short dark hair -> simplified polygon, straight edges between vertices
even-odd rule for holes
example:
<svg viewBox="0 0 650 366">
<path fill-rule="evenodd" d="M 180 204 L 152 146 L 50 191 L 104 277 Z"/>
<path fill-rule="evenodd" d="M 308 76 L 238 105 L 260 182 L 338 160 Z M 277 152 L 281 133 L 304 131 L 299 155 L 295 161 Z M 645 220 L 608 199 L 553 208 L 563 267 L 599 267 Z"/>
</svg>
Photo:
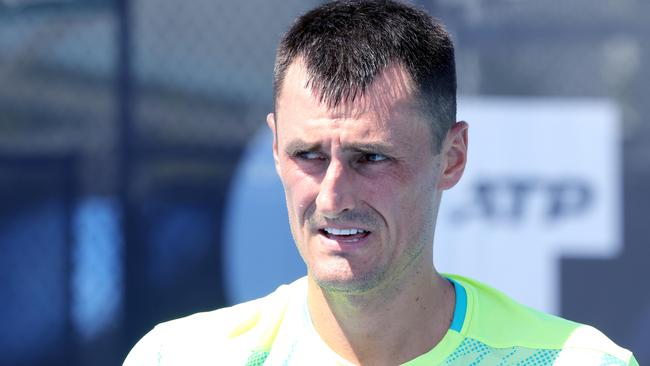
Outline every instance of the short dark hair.
<svg viewBox="0 0 650 366">
<path fill-rule="evenodd" d="M 321 101 L 334 108 L 342 102 L 352 101 L 364 93 L 378 75 L 393 63 L 397 63 L 407 71 L 425 108 L 432 119 L 431 123 L 435 146 L 439 145 L 456 119 L 456 80 L 453 42 L 440 22 L 423 11 L 407 4 L 392 0 L 344 0 L 329 2 L 314 9 L 299 17 L 283 37 L 277 51 L 274 76 L 274 95 L 277 102 L 287 70 L 291 64 L 299 58 L 304 62 L 309 76 L 308 84 L 319 96 Z"/>
</svg>

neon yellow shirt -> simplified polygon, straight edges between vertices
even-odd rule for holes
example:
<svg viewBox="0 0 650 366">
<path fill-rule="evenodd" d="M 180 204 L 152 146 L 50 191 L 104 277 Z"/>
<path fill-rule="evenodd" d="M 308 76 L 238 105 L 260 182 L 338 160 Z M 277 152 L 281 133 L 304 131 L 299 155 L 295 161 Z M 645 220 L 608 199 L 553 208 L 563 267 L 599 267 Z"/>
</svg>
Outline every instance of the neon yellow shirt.
<svg viewBox="0 0 650 366">
<path fill-rule="evenodd" d="M 351 365 L 328 347 L 319 337 L 312 325 L 306 303 L 306 279 L 302 278 L 289 285 L 282 286 L 268 296 L 231 307 L 194 315 L 160 324 L 139 341 L 125 360 L 124 366 L 215 365 Z M 406 363 L 407 366 L 460 365 L 494 366 L 519 365 L 539 366 L 546 365 L 579 365 L 583 366 L 638 365 L 631 352 L 618 346 L 593 327 L 576 323 L 531 309 L 517 303 L 503 294 L 487 286 L 460 276 L 448 275 L 456 289 L 456 302 L 453 321 L 445 336 L 432 350 Z"/>
</svg>

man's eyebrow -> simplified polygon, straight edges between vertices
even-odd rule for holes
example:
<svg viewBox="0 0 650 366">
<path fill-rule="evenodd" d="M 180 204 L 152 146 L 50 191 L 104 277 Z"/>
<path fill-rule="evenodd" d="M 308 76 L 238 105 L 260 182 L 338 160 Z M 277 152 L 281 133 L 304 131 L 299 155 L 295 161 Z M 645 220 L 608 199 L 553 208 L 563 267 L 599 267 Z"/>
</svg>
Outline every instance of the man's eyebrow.
<svg viewBox="0 0 650 366">
<path fill-rule="evenodd" d="M 293 140 L 288 142 L 285 148 L 285 151 L 290 154 L 301 151 L 316 151 L 321 149 L 321 143 L 309 143 L 305 141 L 301 140 Z"/>
<path fill-rule="evenodd" d="M 380 143 L 359 143 L 355 144 L 350 144 L 343 147 L 344 150 L 360 152 L 365 153 L 379 153 L 386 154 L 392 151 L 392 146 L 388 144 Z"/>
<path fill-rule="evenodd" d="M 355 143 L 351 144 L 347 144 L 343 146 L 343 151 L 351 151 L 365 153 L 380 153 L 385 154 L 389 153 L 393 150 L 391 144 L 379 143 Z M 288 154 L 304 151 L 318 151 L 322 149 L 322 143 L 311 143 L 297 139 L 287 143 L 285 150 Z"/>
</svg>

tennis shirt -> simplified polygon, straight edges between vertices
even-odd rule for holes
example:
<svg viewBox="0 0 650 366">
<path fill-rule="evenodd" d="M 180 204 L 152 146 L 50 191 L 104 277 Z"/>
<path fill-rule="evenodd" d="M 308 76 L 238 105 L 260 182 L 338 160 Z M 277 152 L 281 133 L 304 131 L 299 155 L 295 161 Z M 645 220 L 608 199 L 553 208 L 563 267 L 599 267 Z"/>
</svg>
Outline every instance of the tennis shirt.
<svg viewBox="0 0 650 366">
<path fill-rule="evenodd" d="M 307 282 L 305 277 L 290 284 L 282 286 L 268 296 L 230 307 L 194 315 L 160 324 L 139 341 L 127 357 L 123 366 L 219 365 L 351 365 L 328 347 L 313 328 L 307 306 Z M 638 365 L 631 352 L 615 344 L 595 328 L 570 321 L 534 310 L 517 303 L 498 291 L 476 281 L 453 275 L 445 275 L 455 286 L 456 302 L 452 324 L 442 339 L 433 349 L 404 364 L 409 366 L 460 365 L 494 366 L 519 365 L 539 366 L 546 365 L 596 366 L 615 365 Z"/>
</svg>

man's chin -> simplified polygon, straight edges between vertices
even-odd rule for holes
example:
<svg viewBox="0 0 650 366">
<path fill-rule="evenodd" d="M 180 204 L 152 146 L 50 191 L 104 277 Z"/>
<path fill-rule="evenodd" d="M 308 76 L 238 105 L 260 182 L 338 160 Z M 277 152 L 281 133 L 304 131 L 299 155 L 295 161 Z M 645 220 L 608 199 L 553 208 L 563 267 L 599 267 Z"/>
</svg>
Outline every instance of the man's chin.
<svg viewBox="0 0 650 366">
<path fill-rule="evenodd" d="M 381 284 L 383 276 L 373 273 L 361 275 L 349 274 L 344 275 L 339 273 L 335 275 L 310 275 L 315 283 L 323 290 L 330 293 L 351 294 L 361 294 L 366 293 L 375 289 Z"/>
</svg>

